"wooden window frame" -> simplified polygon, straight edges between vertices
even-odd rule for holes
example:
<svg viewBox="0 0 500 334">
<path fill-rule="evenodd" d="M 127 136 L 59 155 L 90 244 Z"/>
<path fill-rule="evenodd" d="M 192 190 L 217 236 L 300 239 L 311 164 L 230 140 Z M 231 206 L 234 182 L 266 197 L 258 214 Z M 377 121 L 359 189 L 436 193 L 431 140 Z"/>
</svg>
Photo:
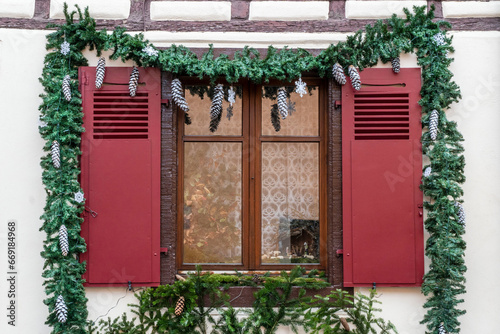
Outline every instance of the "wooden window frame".
<svg viewBox="0 0 500 334">
<path fill-rule="evenodd" d="M 332 288 L 342 288 L 342 258 L 336 251 L 342 248 L 341 156 L 341 134 L 340 109 L 335 109 L 333 101 L 340 99 L 340 87 L 332 81 L 321 79 L 313 73 L 304 75 L 304 81 L 311 85 L 320 83 L 320 121 L 320 128 L 325 132 L 323 142 L 320 146 L 320 165 L 327 170 L 319 172 L 322 176 L 320 194 L 325 196 L 320 209 L 321 214 L 320 218 L 324 223 L 321 232 L 325 232 L 320 237 L 320 247 L 325 247 L 321 265 L 313 265 L 301 264 L 305 269 L 319 268 L 325 270 Z M 161 193 L 162 200 L 161 207 L 161 284 L 171 284 L 175 279 L 175 273 L 192 270 L 195 266 L 182 266 L 181 240 L 182 226 L 179 221 L 182 217 L 177 214 L 183 199 L 178 193 L 178 187 L 183 165 L 179 155 L 182 142 L 181 138 L 183 122 L 182 115 L 171 102 L 171 89 L 170 84 L 173 78 L 170 73 L 162 72 L 162 170 Z M 285 265 L 273 265 L 263 265 L 253 270 L 257 272 L 276 271 L 290 269 L 297 264 Z M 253 108 L 255 118 L 254 123 L 260 121 L 261 109 L 256 110 L 254 105 L 257 100 L 253 91 L 254 96 L 249 98 L 246 108 Z M 210 270 L 222 270 L 231 271 L 235 269 L 242 270 L 244 268 L 230 265 L 210 266 Z M 180 78 L 184 84 L 205 83 L 193 78 Z M 260 249 L 251 260 L 255 264 L 260 258 Z M 271 82 L 265 85 L 277 84 L 277 82 Z M 254 231 L 250 238 L 256 235 Z M 249 84 L 242 81 L 242 85 Z M 251 179 L 249 174 L 246 179 Z M 259 139 L 253 138 L 254 142 Z"/>
</svg>

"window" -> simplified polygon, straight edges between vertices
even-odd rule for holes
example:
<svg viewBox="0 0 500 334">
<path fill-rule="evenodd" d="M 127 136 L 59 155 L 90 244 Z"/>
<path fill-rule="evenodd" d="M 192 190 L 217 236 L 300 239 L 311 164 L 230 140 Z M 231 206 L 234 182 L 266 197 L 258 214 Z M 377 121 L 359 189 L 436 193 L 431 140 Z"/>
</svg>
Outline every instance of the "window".
<svg viewBox="0 0 500 334">
<path fill-rule="evenodd" d="M 228 101 L 223 102 L 223 116 L 216 132 L 209 131 L 212 90 L 208 85 L 184 79 L 185 96 L 189 106 L 192 124 L 186 125 L 181 111 L 179 115 L 179 170 L 178 195 L 181 199 L 177 212 L 183 212 L 178 217 L 179 231 L 177 265 L 179 269 L 190 269 L 195 264 L 202 264 L 206 269 L 277 270 L 299 264 L 311 268 L 326 268 L 327 257 L 326 246 L 326 216 L 323 209 L 326 203 L 326 151 L 326 137 L 325 82 L 317 79 L 306 78 L 311 92 L 301 98 L 294 90 L 294 86 L 288 86 L 290 111 L 288 117 L 280 121 L 280 130 L 276 131 L 271 122 L 270 114 L 276 101 L 276 92 L 283 84 L 276 82 L 267 85 L 237 84 L 232 88 L 238 93 L 228 119 Z"/>
<path fill-rule="evenodd" d="M 140 68 L 139 86 L 136 97 L 131 98 L 127 92 L 131 68 L 107 68 L 104 86 L 98 90 L 94 87 L 95 68 L 83 67 L 79 71 L 82 95 L 85 131 L 82 136 L 81 183 L 86 199 L 86 210 L 81 232 L 87 243 L 87 250 L 80 259 L 87 262 L 86 285 L 131 285 L 154 286 L 173 282 L 178 271 L 190 270 L 197 262 L 212 270 L 283 270 L 297 264 L 310 268 L 324 269 L 333 287 L 378 285 L 395 286 L 415 286 L 421 284 L 423 272 L 423 246 L 422 195 L 419 189 L 422 168 L 420 141 L 421 128 L 419 107 L 420 69 L 403 69 L 396 75 L 389 69 L 366 69 L 360 73 L 364 85 L 358 93 L 346 84 L 342 89 L 331 81 L 314 78 L 303 78 L 313 90 L 302 98 L 292 96 L 296 111 L 281 123 L 281 130 L 277 133 L 269 120 L 273 102 L 264 96 L 283 84 L 277 82 L 261 85 L 242 82 L 234 86 L 238 93 L 231 119 L 226 118 L 226 110 L 216 133 L 209 132 L 209 100 L 206 83 L 187 78 L 182 79 L 190 108 L 191 125 L 184 126 L 184 115 L 169 102 L 172 76 L 154 69 Z"/>
</svg>

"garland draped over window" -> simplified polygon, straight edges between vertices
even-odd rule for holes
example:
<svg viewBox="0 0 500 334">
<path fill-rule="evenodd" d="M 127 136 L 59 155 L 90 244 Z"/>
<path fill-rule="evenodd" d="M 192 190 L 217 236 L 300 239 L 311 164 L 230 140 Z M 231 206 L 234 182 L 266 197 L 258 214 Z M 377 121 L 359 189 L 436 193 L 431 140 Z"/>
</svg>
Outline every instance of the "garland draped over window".
<svg viewBox="0 0 500 334">
<path fill-rule="evenodd" d="M 105 30 L 97 31 L 95 20 L 91 18 L 87 9 L 82 13 L 79 7 L 70 14 L 65 4 L 66 23 L 50 26 L 58 30 L 47 36 L 47 51 L 41 82 L 45 89 L 39 109 L 41 113 L 39 130 L 46 143 L 44 149 L 47 153 L 41 162 L 47 199 L 41 228 L 47 235 L 41 255 L 45 260 L 43 275 L 49 313 L 47 324 L 53 327 L 53 333 L 85 333 L 87 324 L 86 299 L 81 277 L 86 265 L 78 261 L 78 254 L 86 250 L 85 242 L 80 236 L 81 215 L 84 209 L 84 201 L 78 181 L 79 170 L 78 161 L 82 123 L 81 95 L 78 89 L 78 67 L 87 65 L 87 60 L 81 52 L 88 47 L 99 55 L 104 50 L 112 50 L 111 59 L 132 60 L 139 66 L 160 68 L 177 76 L 184 75 L 209 78 L 213 84 L 221 76 L 232 84 L 245 77 L 257 83 L 275 79 L 289 82 L 298 79 L 304 71 L 317 70 L 321 77 L 331 77 L 334 64 L 339 63 L 345 71 L 351 64 L 361 70 L 375 65 L 380 58 L 384 63 L 397 59 L 401 53 L 415 52 L 422 70 L 421 100 L 423 133 L 422 138 L 423 154 L 429 157 L 430 162 L 424 169 L 422 187 L 426 200 L 424 205 L 428 212 L 425 226 L 430 235 L 426 245 L 426 255 L 431 259 L 430 270 L 425 274 L 422 291 L 428 298 L 424 306 L 428 310 L 423 320 L 431 334 L 443 329 L 450 333 L 458 333 L 460 324 L 457 318 L 466 312 L 457 306 L 464 301 L 458 296 L 465 293 L 464 239 L 465 217 L 462 205 L 464 174 L 463 139 L 454 122 L 447 119 L 445 111 L 462 96 L 448 68 L 453 59 L 447 56 L 453 49 L 446 31 L 452 27 L 445 21 L 434 22 L 433 7 L 427 14 L 424 7 L 414 7 L 413 13 L 405 9 L 406 18 L 399 18 L 395 15 L 384 21 L 380 20 L 348 37 L 346 41 L 331 45 L 315 57 L 303 49 L 275 49 L 271 45 L 263 59 L 257 50 L 247 47 L 235 53 L 232 60 L 226 54 L 215 57 L 212 48 L 199 58 L 189 48 L 174 45 L 164 50 L 157 49 L 140 34 L 131 36 L 118 26 L 110 35 Z"/>
</svg>

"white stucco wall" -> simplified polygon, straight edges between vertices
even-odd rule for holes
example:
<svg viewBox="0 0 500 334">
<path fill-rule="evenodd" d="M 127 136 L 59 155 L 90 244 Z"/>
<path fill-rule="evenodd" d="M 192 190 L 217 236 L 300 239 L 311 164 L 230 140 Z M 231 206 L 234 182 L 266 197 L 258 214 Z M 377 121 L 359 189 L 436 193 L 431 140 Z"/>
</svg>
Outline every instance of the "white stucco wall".
<svg viewBox="0 0 500 334">
<path fill-rule="evenodd" d="M 42 88 L 38 80 L 42 70 L 45 51 L 45 31 L 37 31 L 0 29 L 0 140 L 1 163 L 0 174 L 0 265 L 2 269 L 0 287 L 0 333 L 18 334 L 31 333 L 47 334 L 51 330 L 44 325 L 47 313 L 41 275 L 43 263 L 40 253 L 45 235 L 38 231 L 41 225 L 40 217 L 45 203 L 45 194 L 41 181 L 40 160 L 43 142 L 38 133 L 38 109 Z M 463 100 L 449 111 L 448 115 L 459 123 L 459 128 L 465 137 L 466 161 L 465 207 L 467 214 L 467 231 L 465 238 L 467 242 L 466 261 L 469 269 L 467 275 L 467 292 L 463 306 L 468 313 L 460 318 L 463 333 L 494 333 L 496 315 L 500 309 L 497 299 L 500 294 L 500 286 L 496 283 L 500 277 L 500 262 L 497 257 L 500 252 L 500 225 L 497 220 L 500 215 L 500 171 L 500 100 L 499 96 L 500 86 L 500 32 L 456 32 L 454 40 L 456 51 L 452 56 L 456 59 L 451 68 L 462 91 Z M 224 33 L 200 34 L 195 42 L 188 33 L 149 32 L 152 40 L 162 44 L 177 43 L 204 45 L 217 40 L 224 42 L 226 47 L 242 47 L 240 41 L 257 46 L 264 44 L 282 44 L 285 37 L 290 47 L 312 47 L 311 41 L 325 42 L 324 34 L 293 34 L 239 33 L 228 40 Z M 419 323 L 425 312 L 421 307 L 425 300 L 418 288 L 378 288 L 383 304 L 383 316 L 396 324 L 401 334 L 423 334 L 425 329 Z M 6 311 L 6 226 L 9 219 L 17 220 L 18 227 L 18 246 L 17 327 L 7 326 Z M 109 312 L 108 316 L 115 317 L 128 310 L 127 304 L 135 301 L 132 293 L 126 293 L 124 288 L 87 288 L 89 320 L 105 314 L 123 296 L 116 307 Z M 414 55 L 407 55 L 402 58 L 402 66 L 416 66 Z M 335 41 L 344 39 L 346 34 L 333 34 L 328 37 Z M 87 55 L 92 66 L 98 62 L 90 51 Z M 108 66 L 124 66 L 121 62 L 108 62 Z M 280 333 L 289 333 L 286 328 Z"/>
</svg>

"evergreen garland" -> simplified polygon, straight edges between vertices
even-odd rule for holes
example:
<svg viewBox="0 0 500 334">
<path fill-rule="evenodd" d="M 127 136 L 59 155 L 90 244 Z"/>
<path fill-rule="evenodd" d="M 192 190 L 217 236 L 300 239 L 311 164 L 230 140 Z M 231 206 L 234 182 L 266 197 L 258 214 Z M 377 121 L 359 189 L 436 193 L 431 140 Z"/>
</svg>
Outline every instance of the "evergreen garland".
<svg viewBox="0 0 500 334">
<path fill-rule="evenodd" d="M 449 333 L 459 333 L 458 317 L 466 312 L 457 308 L 464 301 L 458 296 L 465 292 L 465 270 L 464 257 L 465 243 L 462 237 L 465 231 L 456 202 L 462 203 L 463 190 L 460 185 L 465 181 L 462 136 L 457 129 L 456 123 L 448 120 L 444 111 L 461 97 L 458 86 L 452 80 L 452 74 L 448 67 L 454 59 L 446 57 L 453 49 L 445 30 L 452 28 L 448 22 L 434 20 L 433 7 L 427 14 L 425 7 L 414 7 L 413 13 L 405 9 L 406 18 L 399 18 L 395 15 L 384 21 L 380 20 L 348 37 L 345 41 L 333 44 L 316 56 L 303 49 L 276 49 L 270 45 L 264 58 L 255 48 L 247 47 L 235 53 L 232 59 L 226 55 L 215 57 L 212 46 L 200 59 L 186 47 L 173 45 L 153 56 L 142 51 L 151 44 L 140 34 L 128 35 L 124 28 L 118 27 L 109 35 L 105 30 L 97 31 L 95 21 L 91 18 L 87 9 L 83 12 L 78 8 L 70 14 L 65 4 L 66 23 L 49 26 L 58 29 L 47 36 L 47 51 L 41 82 L 45 89 L 40 107 L 40 121 L 47 125 L 38 128 L 46 143 L 44 149 L 47 153 L 42 159 L 43 179 L 47 194 L 45 212 L 42 216 L 43 223 L 41 228 L 47 235 L 41 255 L 45 260 L 43 275 L 49 313 L 47 324 L 53 327 L 53 333 L 85 333 L 87 313 L 85 292 L 81 276 L 85 270 L 85 265 L 79 262 L 77 256 L 86 249 L 85 242 L 79 235 L 84 203 L 75 202 L 73 195 L 81 190 L 78 182 L 80 146 L 80 137 L 82 130 L 81 95 L 74 80 L 69 80 L 71 99 L 67 102 L 61 88 L 64 77 L 77 78 L 78 67 L 88 65 L 82 53 L 84 49 L 96 50 L 98 56 L 105 50 L 112 50 L 111 59 L 133 60 L 137 66 L 156 67 L 179 76 L 209 77 L 212 86 L 221 77 L 231 84 L 244 77 L 255 83 L 266 83 L 273 79 L 290 82 L 299 78 L 304 71 L 317 70 L 321 77 L 331 77 L 334 64 L 338 63 L 343 69 L 351 65 L 361 71 L 376 64 L 380 58 L 385 63 L 399 56 L 401 52 L 415 52 L 422 71 L 421 105 L 422 109 L 422 124 L 429 124 L 429 116 L 433 109 L 439 111 L 439 135 L 432 141 L 429 132 L 423 132 L 422 139 L 423 152 L 432 162 L 433 177 L 423 178 L 422 190 L 429 199 L 424 205 L 428 212 L 425 226 L 430 235 L 426 245 L 426 254 L 431 261 L 429 272 L 425 274 L 422 292 L 429 298 L 424 306 L 428 311 L 423 320 L 430 333 L 436 334 L 442 325 Z M 63 224 L 67 227 L 69 248 L 68 256 L 62 256 L 59 246 L 58 231 Z M 60 322 L 55 311 L 57 296 L 61 296 L 68 308 L 66 322 Z M 52 141 L 58 141 L 62 153 L 60 169 L 53 165 L 51 151 Z M 60 49 L 65 40 L 71 46 L 68 55 L 61 54 Z"/>
</svg>

